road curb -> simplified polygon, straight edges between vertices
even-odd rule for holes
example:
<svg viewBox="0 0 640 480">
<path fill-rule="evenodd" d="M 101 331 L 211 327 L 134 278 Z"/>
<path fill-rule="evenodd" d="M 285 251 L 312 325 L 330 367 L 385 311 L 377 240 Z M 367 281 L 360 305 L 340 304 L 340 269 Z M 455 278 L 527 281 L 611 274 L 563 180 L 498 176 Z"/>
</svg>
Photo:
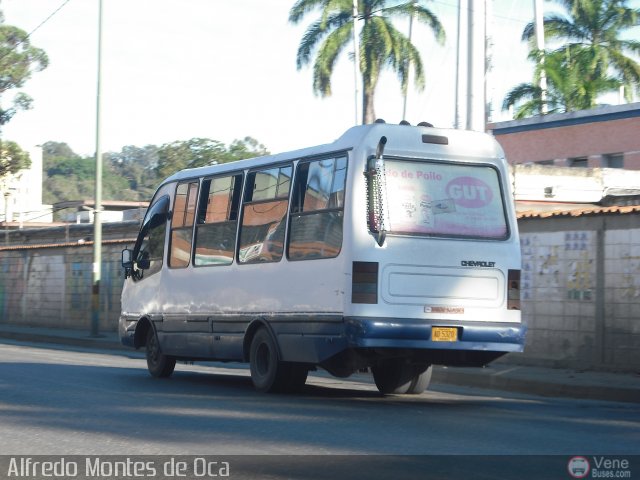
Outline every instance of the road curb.
<svg viewBox="0 0 640 480">
<path fill-rule="evenodd" d="M 85 337 L 72 336 L 74 337 L 67 337 L 56 335 L 50 335 L 36 332 L 14 331 L 0 331 L 0 338 L 23 342 L 39 343 L 64 345 L 87 348 L 114 350 L 124 350 L 125 348 L 119 341 L 113 340 L 107 337 L 92 337 L 88 335 Z"/>
<path fill-rule="evenodd" d="M 460 372 L 453 368 L 443 368 L 435 370 L 432 379 L 433 383 L 438 383 L 515 392 L 551 397 L 560 397 L 633 403 L 640 403 L 640 389 L 626 388 L 621 387 L 583 384 L 564 384 L 532 378 L 521 378 L 485 372 L 484 369 L 478 369 L 478 373 Z"/>
</svg>

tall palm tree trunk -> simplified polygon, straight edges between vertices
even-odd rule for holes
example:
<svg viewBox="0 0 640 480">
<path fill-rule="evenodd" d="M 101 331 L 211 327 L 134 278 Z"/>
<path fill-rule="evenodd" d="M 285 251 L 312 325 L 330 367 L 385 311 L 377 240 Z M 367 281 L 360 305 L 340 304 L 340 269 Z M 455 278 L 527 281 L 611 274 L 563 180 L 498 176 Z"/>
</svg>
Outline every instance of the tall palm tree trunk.
<svg viewBox="0 0 640 480">
<path fill-rule="evenodd" d="M 376 119 L 374 104 L 374 98 L 375 86 L 367 86 L 363 80 L 363 124 L 369 124 L 373 123 Z"/>
</svg>

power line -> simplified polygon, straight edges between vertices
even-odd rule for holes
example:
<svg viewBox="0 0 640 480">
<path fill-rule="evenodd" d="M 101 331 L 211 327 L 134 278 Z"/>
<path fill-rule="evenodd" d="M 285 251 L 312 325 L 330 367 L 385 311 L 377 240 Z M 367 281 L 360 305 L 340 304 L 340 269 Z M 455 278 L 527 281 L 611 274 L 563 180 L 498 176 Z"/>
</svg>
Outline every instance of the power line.
<svg viewBox="0 0 640 480">
<path fill-rule="evenodd" d="M 62 4 L 47 17 L 37 26 L 28 34 L 25 40 L 29 38 L 32 35 L 45 24 L 63 8 L 72 0 L 65 0 Z"/>
<path fill-rule="evenodd" d="M 8 52 L 0 58 L 0 61 L 4 59 L 7 56 L 14 51 L 21 45 L 26 41 L 38 30 L 50 20 L 63 8 L 72 0 L 65 0 L 61 5 L 48 16 L 38 25 L 29 33 L 27 34 L 25 38 L 16 44 L 11 51 Z"/>
</svg>

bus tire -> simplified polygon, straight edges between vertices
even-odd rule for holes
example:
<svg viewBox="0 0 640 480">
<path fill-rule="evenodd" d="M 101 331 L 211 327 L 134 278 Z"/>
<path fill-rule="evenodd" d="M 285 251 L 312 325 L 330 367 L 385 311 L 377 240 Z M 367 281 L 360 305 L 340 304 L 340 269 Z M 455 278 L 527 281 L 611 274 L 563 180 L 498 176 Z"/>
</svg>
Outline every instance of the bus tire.
<svg viewBox="0 0 640 480">
<path fill-rule="evenodd" d="M 388 359 L 371 368 L 377 389 L 383 394 L 420 394 L 426 389 L 430 381 L 432 368 L 430 366 L 409 364 L 401 359 Z"/>
<path fill-rule="evenodd" d="M 174 370 L 176 363 L 176 359 L 173 357 L 165 355 L 161 352 L 159 341 L 154 329 L 150 327 L 147 332 L 146 341 L 146 358 L 148 370 L 153 377 L 164 378 L 171 376 Z"/>
<path fill-rule="evenodd" d="M 263 327 L 257 330 L 251 342 L 249 357 L 251 379 L 257 391 L 262 392 L 281 392 L 287 390 L 291 383 L 292 364 L 285 363 L 280 360 L 276 342 L 273 337 L 267 329 Z"/>
<path fill-rule="evenodd" d="M 428 387 L 431 381 L 432 373 L 433 369 L 431 365 L 415 365 L 415 374 L 408 388 L 406 393 L 415 395 L 423 393 Z"/>
</svg>

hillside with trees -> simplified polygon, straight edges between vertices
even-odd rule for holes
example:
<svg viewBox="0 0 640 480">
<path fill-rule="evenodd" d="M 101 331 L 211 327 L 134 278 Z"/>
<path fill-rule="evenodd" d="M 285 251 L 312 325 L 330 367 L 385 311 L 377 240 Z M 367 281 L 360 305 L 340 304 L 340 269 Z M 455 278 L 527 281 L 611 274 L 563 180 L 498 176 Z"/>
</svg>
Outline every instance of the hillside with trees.
<svg viewBox="0 0 640 480">
<path fill-rule="evenodd" d="M 181 169 L 198 167 L 218 163 L 224 163 L 268 154 L 266 147 L 250 136 L 227 145 L 213 139 L 195 138 L 184 141 L 176 141 L 159 146 L 149 145 L 143 147 L 131 146 L 124 146 L 120 152 L 108 152 L 103 155 L 103 200 L 149 201 L 161 180 Z M 50 141 L 43 144 L 43 203 L 52 204 L 69 200 L 93 199 L 95 190 L 95 156 L 85 157 L 76 154 L 66 143 Z"/>
</svg>

